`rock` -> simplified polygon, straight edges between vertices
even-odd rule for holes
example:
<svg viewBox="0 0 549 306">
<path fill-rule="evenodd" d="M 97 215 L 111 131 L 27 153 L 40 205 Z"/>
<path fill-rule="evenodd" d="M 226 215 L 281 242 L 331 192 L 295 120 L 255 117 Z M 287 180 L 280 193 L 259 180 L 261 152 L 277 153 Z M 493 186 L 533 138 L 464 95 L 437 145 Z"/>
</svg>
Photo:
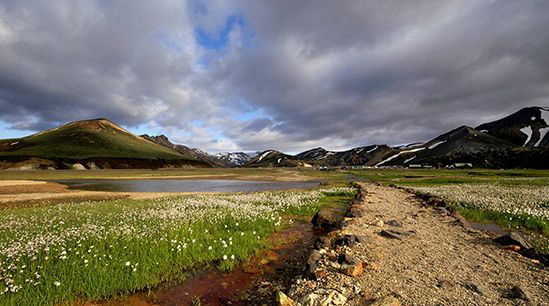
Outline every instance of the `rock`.
<svg viewBox="0 0 549 306">
<path fill-rule="evenodd" d="M 283 292 L 279 291 L 278 290 L 276 298 L 278 305 L 283 306 L 292 306 L 294 305 L 294 301 L 284 294 Z"/>
<path fill-rule="evenodd" d="M 384 223 L 382 220 L 375 220 L 372 225 L 374 225 L 378 227 L 383 227 Z"/>
<path fill-rule="evenodd" d="M 362 217 L 362 210 L 357 206 L 359 205 L 355 204 L 348 208 L 345 214 L 345 217 L 352 218 L 357 218 Z"/>
<path fill-rule="evenodd" d="M 386 223 L 386 224 L 390 226 L 397 227 L 402 227 L 402 222 L 397 220 L 391 220 Z"/>
<path fill-rule="evenodd" d="M 337 305 L 345 305 L 346 301 L 347 303 L 347 298 L 342 294 L 336 291 L 334 291 L 334 295 L 332 297 L 332 304 Z"/>
<path fill-rule="evenodd" d="M 363 264 L 365 267 L 365 269 L 370 270 L 379 270 L 379 267 L 377 263 L 373 262 L 367 262 L 369 263 Z"/>
<path fill-rule="evenodd" d="M 314 243 L 314 248 L 317 249 L 326 249 L 331 247 L 332 245 L 332 241 L 330 238 L 323 236 L 321 236 L 316 239 Z"/>
<path fill-rule="evenodd" d="M 319 210 L 321 211 L 317 212 L 311 221 L 312 222 L 314 226 L 320 226 L 318 227 L 328 228 L 328 229 L 337 227 L 338 223 L 336 219 L 329 211 L 325 210 Z"/>
<path fill-rule="evenodd" d="M 313 250 L 310 255 L 308 260 L 307 263 L 309 265 L 317 264 L 318 261 L 322 258 L 322 254 L 317 250 Z"/>
<path fill-rule="evenodd" d="M 542 253 L 538 250 L 534 248 L 529 248 L 531 249 L 523 249 L 518 251 L 518 253 L 525 257 L 532 259 L 538 260 L 540 263 L 546 266 L 549 266 L 549 255 L 547 254 Z"/>
<path fill-rule="evenodd" d="M 362 263 L 359 263 L 355 265 L 342 265 L 340 271 L 345 274 L 349 276 L 353 276 L 354 277 L 362 275 L 363 271 L 363 267 Z"/>
<path fill-rule="evenodd" d="M 528 249 L 532 248 L 531 244 L 526 241 L 523 236 L 516 232 L 512 232 L 507 234 L 506 234 L 494 240 L 494 242 L 495 242 L 502 245 L 515 245 L 519 246 L 524 249 Z"/>
<path fill-rule="evenodd" d="M 300 304 L 304 306 L 315 306 L 317 301 L 320 299 L 320 296 L 314 293 L 310 293 L 302 297 L 299 301 Z"/>
<path fill-rule="evenodd" d="M 495 296 L 495 293 L 487 287 L 483 285 L 476 284 L 472 284 L 468 286 L 469 288 L 470 289 L 478 293 L 483 296 L 487 297 L 491 297 Z"/>
<path fill-rule="evenodd" d="M 369 305 L 372 306 L 399 306 L 401 305 L 397 299 L 396 298 L 387 296 L 388 297 L 385 297 L 378 299 L 371 304 Z"/>
<path fill-rule="evenodd" d="M 517 252 L 518 251 L 521 249 L 520 246 L 514 245 L 507 245 L 503 246 L 504 249 Z"/>
<path fill-rule="evenodd" d="M 519 286 L 514 286 L 509 290 L 507 298 L 508 297 L 511 298 L 516 298 L 528 301 L 532 301 L 531 295 L 521 287 Z"/>
<path fill-rule="evenodd" d="M 341 254 L 338 259 L 338 262 L 341 264 L 355 265 L 361 262 L 359 259 L 349 254 Z"/>
<path fill-rule="evenodd" d="M 471 227 L 468 221 L 462 216 L 458 213 L 453 215 L 456 220 L 456 224 L 457 223 L 465 228 L 471 228 Z"/>
<path fill-rule="evenodd" d="M 382 230 L 380 235 L 390 238 L 402 240 L 405 238 L 410 237 L 416 235 L 412 232 L 400 230 L 390 229 L 386 229 L 388 230 Z"/>
<path fill-rule="evenodd" d="M 427 205 L 433 206 L 436 207 L 446 207 L 447 205 L 445 200 L 438 197 L 432 197 L 427 201 Z"/>
<path fill-rule="evenodd" d="M 447 289 L 447 290 L 452 288 L 456 286 L 450 281 L 444 280 L 442 280 L 438 282 L 437 287 L 445 289 Z"/>
<path fill-rule="evenodd" d="M 444 207 L 438 207 L 437 209 L 440 214 L 445 216 L 450 214 L 446 208 Z"/>
<path fill-rule="evenodd" d="M 316 269 L 313 274 L 315 280 L 318 281 L 328 276 L 326 271 L 321 269 Z"/>
<path fill-rule="evenodd" d="M 337 238 L 334 242 L 335 245 L 346 246 L 351 247 L 355 246 L 356 242 L 355 236 L 353 235 L 345 235 L 345 236 Z"/>
<path fill-rule="evenodd" d="M 365 236 L 355 236 L 356 241 L 362 244 L 372 244 L 376 243 L 376 240 L 372 238 Z"/>
</svg>

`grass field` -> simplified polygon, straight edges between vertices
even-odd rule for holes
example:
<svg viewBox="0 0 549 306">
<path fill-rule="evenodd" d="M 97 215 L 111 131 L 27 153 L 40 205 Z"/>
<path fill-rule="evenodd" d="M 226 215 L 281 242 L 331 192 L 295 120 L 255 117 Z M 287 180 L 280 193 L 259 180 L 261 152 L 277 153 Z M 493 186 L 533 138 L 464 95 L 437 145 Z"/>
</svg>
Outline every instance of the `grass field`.
<svg viewBox="0 0 549 306">
<path fill-rule="evenodd" d="M 193 267 L 212 265 L 223 271 L 232 269 L 237 262 L 244 261 L 259 250 L 267 247 L 265 238 L 288 224 L 296 216 L 311 215 L 329 203 L 350 201 L 357 191 L 352 187 L 329 187 L 311 190 L 257 193 L 251 194 L 226 194 L 139 201 L 115 201 L 68 204 L 30 209 L 23 209 L 0 212 L 0 305 L 51 305 L 70 303 L 76 300 L 94 300 L 107 298 L 120 294 L 127 294 L 143 289 L 152 288 L 165 281 L 184 278 Z"/>
</svg>

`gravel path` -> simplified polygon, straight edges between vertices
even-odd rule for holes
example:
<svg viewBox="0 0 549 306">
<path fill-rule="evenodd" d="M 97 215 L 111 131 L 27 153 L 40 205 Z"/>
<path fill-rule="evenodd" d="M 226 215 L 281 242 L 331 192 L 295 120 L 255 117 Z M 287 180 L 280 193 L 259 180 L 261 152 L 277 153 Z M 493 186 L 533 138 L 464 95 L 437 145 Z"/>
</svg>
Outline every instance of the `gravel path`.
<svg viewBox="0 0 549 306">
<path fill-rule="evenodd" d="M 333 289 L 347 297 L 345 305 L 364 305 L 388 297 L 395 298 L 402 305 L 549 305 L 549 270 L 538 262 L 524 257 L 515 252 L 506 250 L 493 242 L 493 235 L 488 232 L 471 230 L 458 225 L 453 217 L 442 215 L 435 209 L 425 206 L 423 202 L 411 194 L 400 189 L 381 186 L 371 183 L 363 183 L 361 187 L 368 192 L 360 203 L 363 211 L 362 217 L 351 219 L 342 231 L 333 234 L 349 234 L 368 237 L 370 241 L 364 244 L 358 243 L 353 247 L 335 250 L 350 253 L 364 263 L 363 275 L 353 277 L 343 274 L 328 257 L 324 256 L 324 266 L 329 274 L 316 282 L 305 278 L 298 279 L 288 294 L 296 301 L 308 293 Z M 381 231 L 390 229 L 411 232 L 415 235 L 399 239 L 389 238 L 381 235 Z"/>
</svg>

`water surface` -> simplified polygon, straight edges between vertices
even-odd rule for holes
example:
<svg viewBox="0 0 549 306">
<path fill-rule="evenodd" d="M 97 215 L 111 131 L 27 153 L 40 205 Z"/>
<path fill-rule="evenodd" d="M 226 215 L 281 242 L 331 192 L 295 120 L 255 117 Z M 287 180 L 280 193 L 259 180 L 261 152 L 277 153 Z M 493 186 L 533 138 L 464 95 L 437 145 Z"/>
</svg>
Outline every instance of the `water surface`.
<svg viewBox="0 0 549 306">
<path fill-rule="evenodd" d="M 275 190 L 298 189 L 314 187 L 318 186 L 322 181 L 275 182 L 269 181 L 252 181 L 230 180 L 187 180 L 165 179 L 160 180 L 132 179 L 126 180 L 122 179 L 116 180 L 90 179 L 88 180 L 55 180 L 55 182 L 67 185 L 69 189 L 75 190 L 98 191 L 131 192 L 257 192 Z"/>
</svg>

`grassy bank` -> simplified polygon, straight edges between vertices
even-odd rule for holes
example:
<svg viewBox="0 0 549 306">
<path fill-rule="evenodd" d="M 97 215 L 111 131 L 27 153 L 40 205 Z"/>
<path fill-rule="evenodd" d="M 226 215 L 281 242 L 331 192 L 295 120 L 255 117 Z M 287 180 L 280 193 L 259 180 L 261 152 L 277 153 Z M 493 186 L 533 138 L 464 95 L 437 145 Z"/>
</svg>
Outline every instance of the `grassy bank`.
<svg viewBox="0 0 549 306">
<path fill-rule="evenodd" d="M 355 194 L 355 189 L 346 187 L 333 187 L 312 190 L 258 193 L 252 194 L 231 194 L 162 199 L 146 201 L 115 201 L 96 203 L 67 204 L 50 207 L 6 211 L 0 213 L 0 305 L 51 305 L 67 303 L 78 299 L 97 300 L 156 286 L 164 281 L 183 278 L 193 267 L 210 265 L 222 270 L 230 270 L 240 261 L 245 260 L 262 248 L 268 247 L 264 239 L 285 225 L 285 216 L 311 215 L 323 206 L 343 198 L 350 200 Z"/>
</svg>

